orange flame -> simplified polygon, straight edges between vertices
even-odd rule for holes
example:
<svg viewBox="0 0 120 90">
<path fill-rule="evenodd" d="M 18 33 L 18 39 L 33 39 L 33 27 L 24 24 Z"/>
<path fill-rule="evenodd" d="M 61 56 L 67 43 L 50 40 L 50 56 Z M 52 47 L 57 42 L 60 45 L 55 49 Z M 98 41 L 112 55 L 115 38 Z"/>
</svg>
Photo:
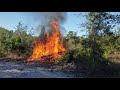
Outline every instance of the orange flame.
<svg viewBox="0 0 120 90">
<path fill-rule="evenodd" d="M 66 50 L 63 45 L 60 41 L 60 35 L 61 37 L 59 27 L 57 22 L 54 20 L 53 20 L 51 24 L 54 30 L 54 34 L 51 36 L 49 32 L 47 34 L 46 40 L 47 39 L 46 43 L 41 42 L 39 41 L 35 41 L 36 45 L 35 43 L 36 46 L 34 47 L 32 56 L 28 59 L 31 60 L 42 60 L 42 58 L 40 57 L 50 55 L 52 54 L 54 58 L 55 57 L 57 56 L 60 57 L 62 56 L 57 53 L 61 52 L 66 51 Z"/>
</svg>

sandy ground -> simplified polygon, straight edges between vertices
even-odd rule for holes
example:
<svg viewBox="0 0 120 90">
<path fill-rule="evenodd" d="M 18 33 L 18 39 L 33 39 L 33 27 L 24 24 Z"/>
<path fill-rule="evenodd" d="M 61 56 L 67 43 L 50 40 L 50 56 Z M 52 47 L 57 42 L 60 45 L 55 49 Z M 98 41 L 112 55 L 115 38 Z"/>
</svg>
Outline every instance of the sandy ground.
<svg viewBox="0 0 120 90">
<path fill-rule="evenodd" d="M 68 74 L 64 72 L 60 71 L 55 71 L 45 67 L 38 65 L 31 65 L 19 62 L 12 62 L 8 61 L 10 62 L 6 61 L 0 61 L 0 78 L 74 78 L 74 75 L 72 74 Z"/>
</svg>

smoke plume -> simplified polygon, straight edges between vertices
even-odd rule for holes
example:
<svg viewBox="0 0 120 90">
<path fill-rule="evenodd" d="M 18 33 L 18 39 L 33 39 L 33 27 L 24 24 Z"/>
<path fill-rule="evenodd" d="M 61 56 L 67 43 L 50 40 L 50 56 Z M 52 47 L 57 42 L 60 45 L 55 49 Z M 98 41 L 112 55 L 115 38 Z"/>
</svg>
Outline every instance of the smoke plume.
<svg viewBox="0 0 120 90">
<path fill-rule="evenodd" d="M 36 20 L 40 20 L 42 24 L 47 24 L 53 19 L 57 20 L 58 23 L 61 24 L 64 22 L 65 22 L 67 14 L 66 12 L 34 12 L 35 18 Z"/>
<path fill-rule="evenodd" d="M 46 42 L 45 41 L 46 33 L 49 32 L 51 36 L 53 34 L 54 32 L 54 31 L 52 27 L 51 26 L 51 22 L 53 19 L 57 21 L 59 25 L 60 29 L 61 37 L 65 32 L 66 31 L 64 27 L 62 27 L 62 24 L 66 21 L 67 17 L 67 13 L 65 12 L 33 12 L 32 14 L 34 15 L 35 19 L 36 20 L 40 23 L 39 24 L 36 30 L 37 30 L 38 33 L 40 33 L 39 37 L 40 41 Z"/>
</svg>

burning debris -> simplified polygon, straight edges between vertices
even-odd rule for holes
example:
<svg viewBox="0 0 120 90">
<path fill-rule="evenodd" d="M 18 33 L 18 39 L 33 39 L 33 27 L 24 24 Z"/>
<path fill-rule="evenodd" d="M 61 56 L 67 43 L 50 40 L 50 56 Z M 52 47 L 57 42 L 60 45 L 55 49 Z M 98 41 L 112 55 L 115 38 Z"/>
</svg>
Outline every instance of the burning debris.
<svg viewBox="0 0 120 90">
<path fill-rule="evenodd" d="M 34 46 L 33 51 L 32 55 L 29 57 L 28 61 L 33 61 L 38 60 L 42 61 L 40 60 L 45 61 L 54 61 L 51 59 L 54 59 L 56 57 L 60 58 L 61 57 L 61 53 L 65 51 L 66 51 L 66 49 L 61 39 L 61 35 L 60 30 L 58 23 L 58 17 L 55 17 L 50 20 L 51 21 L 50 24 L 51 28 L 50 30 L 46 32 L 45 29 L 45 27 L 42 27 L 41 33 L 39 38 L 35 40 L 34 39 L 35 47 Z M 62 16 L 61 18 L 63 19 Z"/>
</svg>

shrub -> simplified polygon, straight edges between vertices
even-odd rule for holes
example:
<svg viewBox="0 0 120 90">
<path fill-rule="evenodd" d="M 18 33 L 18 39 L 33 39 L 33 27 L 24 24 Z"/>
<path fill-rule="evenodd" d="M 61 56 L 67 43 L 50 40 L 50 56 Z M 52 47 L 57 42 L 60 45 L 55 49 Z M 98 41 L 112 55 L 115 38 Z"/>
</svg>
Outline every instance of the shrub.
<svg viewBox="0 0 120 90">
<path fill-rule="evenodd" d="M 75 52 L 75 50 L 70 50 L 65 52 L 60 60 L 61 63 L 70 63 L 76 59 L 73 57 L 73 56 Z"/>
<path fill-rule="evenodd" d="M 92 51 L 88 48 L 82 48 L 78 50 L 73 49 L 75 50 L 70 50 L 65 52 L 60 60 L 61 63 L 69 63 L 73 62 L 77 65 L 79 66 L 79 64 L 84 64 L 82 63 L 86 64 L 84 63 L 90 63 L 90 53 Z"/>
</svg>

